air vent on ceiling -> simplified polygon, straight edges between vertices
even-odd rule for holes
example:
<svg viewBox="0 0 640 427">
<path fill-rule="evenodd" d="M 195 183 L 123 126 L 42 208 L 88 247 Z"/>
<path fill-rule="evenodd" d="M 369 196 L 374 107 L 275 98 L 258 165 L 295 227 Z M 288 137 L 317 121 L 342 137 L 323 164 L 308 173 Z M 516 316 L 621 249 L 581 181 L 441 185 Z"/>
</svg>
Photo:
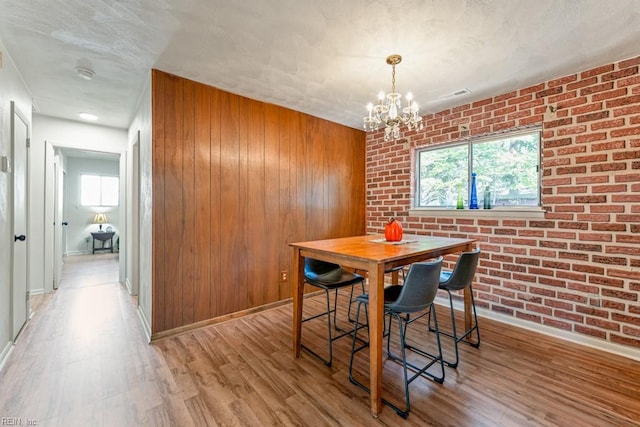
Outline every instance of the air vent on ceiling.
<svg viewBox="0 0 640 427">
<path fill-rule="evenodd" d="M 472 92 L 469 89 L 465 88 L 462 89 L 458 90 L 449 94 L 444 95 L 439 98 L 442 99 L 449 99 L 451 98 L 469 94 Z"/>
</svg>

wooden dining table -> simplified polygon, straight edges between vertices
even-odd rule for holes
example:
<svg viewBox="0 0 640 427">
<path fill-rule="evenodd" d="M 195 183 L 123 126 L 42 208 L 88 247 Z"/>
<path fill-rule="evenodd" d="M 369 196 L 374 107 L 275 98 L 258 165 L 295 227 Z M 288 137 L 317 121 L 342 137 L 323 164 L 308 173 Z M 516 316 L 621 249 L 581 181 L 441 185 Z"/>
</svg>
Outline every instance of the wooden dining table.
<svg viewBox="0 0 640 427">
<path fill-rule="evenodd" d="M 367 271 L 369 287 L 369 330 L 371 413 L 376 418 L 382 409 L 382 369 L 384 310 L 384 292 L 385 272 L 397 267 L 434 258 L 439 256 L 473 250 L 475 240 L 469 239 L 439 237 L 405 234 L 401 242 L 387 242 L 382 235 L 370 235 L 290 243 L 293 250 L 292 265 L 293 303 L 293 349 L 294 357 L 300 357 L 302 316 L 304 297 L 304 258 L 307 257 L 339 264 L 344 267 Z M 472 326 L 471 305 L 471 296 L 468 287 L 464 293 L 465 323 L 467 330 Z"/>
</svg>

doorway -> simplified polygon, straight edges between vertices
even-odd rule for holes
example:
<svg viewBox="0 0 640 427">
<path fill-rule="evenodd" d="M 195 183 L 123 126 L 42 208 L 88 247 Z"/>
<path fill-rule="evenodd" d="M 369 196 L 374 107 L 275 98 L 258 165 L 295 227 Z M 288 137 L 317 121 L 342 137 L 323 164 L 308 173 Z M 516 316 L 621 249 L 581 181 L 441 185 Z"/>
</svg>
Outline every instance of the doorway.
<svg viewBox="0 0 640 427">
<path fill-rule="evenodd" d="M 126 211 L 124 190 L 126 175 L 126 165 L 122 166 L 124 153 L 102 152 L 70 148 L 46 142 L 45 160 L 48 170 L 45 189 L 47 208 L 45 214 L 45 224 L 52 224 L 44 232 L 52 238 L 51 251 L 45 251 L 49 260 L 49 270 L 45 269 L 45 284 L 49 276 L 54 289 L 59 286 L 62 275 L 63 265 L 70 256 L 93 255 L 93 233 L 104 232 L 113 232 L 113 252 L 121 260 L 119 268 L 123 268 L 124 247 L 120 244 L 126 233 L 125 225 L 121 219 Z M 110 198 L 103 195 L 105 189 L 116 189 Z M 98 201 L 85 202 L 88 193 L 90 200 L 98 193 Z M 97 214 L 104 214 L 103 219 L 97 222 Z M 88 187 L 81 182 L 91 183 L 91 189 L 87 192 Z M 97 178 L 99 186 L 97 190 L 93 189 Z"/>
</svg>

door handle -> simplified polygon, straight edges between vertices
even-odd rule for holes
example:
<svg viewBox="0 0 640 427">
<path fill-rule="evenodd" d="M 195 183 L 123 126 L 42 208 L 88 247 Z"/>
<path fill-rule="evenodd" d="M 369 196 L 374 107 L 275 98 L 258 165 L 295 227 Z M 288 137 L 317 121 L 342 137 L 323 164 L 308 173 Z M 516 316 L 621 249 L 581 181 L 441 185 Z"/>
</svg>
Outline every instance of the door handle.
<svg viewBox="0 0 640 427">
<path fill-rule="evenodd" d="M 67 221 L 63 221 L 62 224 L 62 226 L 68 226 L 68 222 Z"/>
<path fill-rule="evenodd" d="M 24 235 L 14 235 L 14 242 L 20 240 L 20 241 L 24 241 L 26 240 L 26 236 Z"/>
</svg>

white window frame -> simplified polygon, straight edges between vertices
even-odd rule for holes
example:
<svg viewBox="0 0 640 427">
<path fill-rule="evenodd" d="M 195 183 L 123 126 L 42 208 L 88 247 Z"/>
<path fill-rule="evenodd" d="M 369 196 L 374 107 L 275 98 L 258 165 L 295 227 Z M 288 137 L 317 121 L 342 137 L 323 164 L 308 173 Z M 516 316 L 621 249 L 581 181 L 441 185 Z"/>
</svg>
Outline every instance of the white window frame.
<svg viewBox="0 0 640 427">
<path fill-rule="evenodd" d="M 448 143 L 416 148 L 414 154 L 414 196 L 412 200 L 413 207 L 409 211 L 409 215 L 414 216 L 474 218 L 480 217 L 505 218 L 544 218 L 544 212 L 542 205 L 542 188 L 541 184 L 542 174 L 542 130 L 540 126 L 496 134 L 492 134 L 479 137 L 471 137 L 461 141 L 455 141 Z M 539 134 L 537 177 L 537 205 L 494 206 L 487 210 L 482 209 L 482 202 L 478 209 L 468 209 L 468 202 L 463 209 L 456 209 L 455 206 L 451 207 L 419 206 L 420 188 L 420 152 L 449 148 L 462 145 L 466 146 L 515 137 L 519 135 L 537 133 Z M 469 195 L 472 169 L 472 150 L 468 150 L 469 154 L 468 166 L 468 181 L 467 196 Z M 483 195 L 478 193 L 479 201 Z"/>
</svg>

